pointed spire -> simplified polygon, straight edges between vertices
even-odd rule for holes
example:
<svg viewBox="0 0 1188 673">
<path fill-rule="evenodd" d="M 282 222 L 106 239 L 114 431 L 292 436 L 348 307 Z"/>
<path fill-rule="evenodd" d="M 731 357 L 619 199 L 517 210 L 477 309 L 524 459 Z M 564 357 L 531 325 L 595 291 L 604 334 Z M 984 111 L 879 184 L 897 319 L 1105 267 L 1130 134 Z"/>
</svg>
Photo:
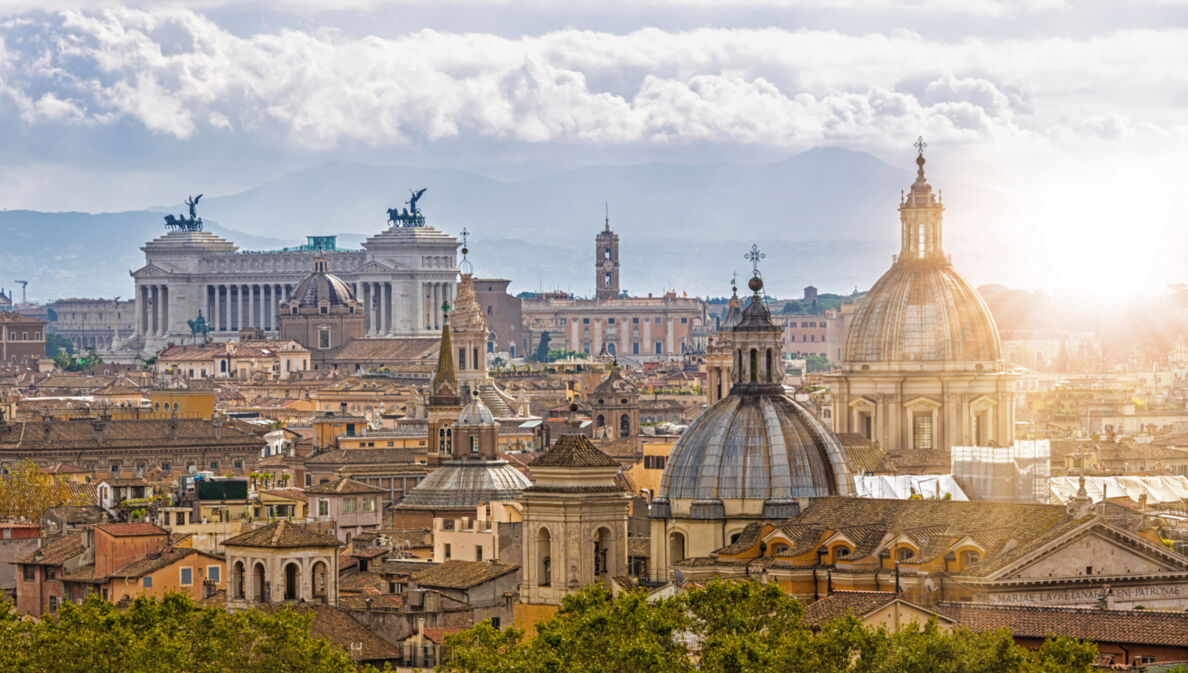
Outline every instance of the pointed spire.
<svg viewBox="0 0 1188 673">
<path fill-rule="evenodd" d="M 452 354 L 453 350 L 450 333 L 449 316 L 449 304 L 447 300 L 442 306 L 443 316 L 443 322 L 438 361 L 431 387 L 431 394 L 430 403 L 435 406 L 460 405 L 461 401 L 459 396 L 455 365 Z"/>
</svg>

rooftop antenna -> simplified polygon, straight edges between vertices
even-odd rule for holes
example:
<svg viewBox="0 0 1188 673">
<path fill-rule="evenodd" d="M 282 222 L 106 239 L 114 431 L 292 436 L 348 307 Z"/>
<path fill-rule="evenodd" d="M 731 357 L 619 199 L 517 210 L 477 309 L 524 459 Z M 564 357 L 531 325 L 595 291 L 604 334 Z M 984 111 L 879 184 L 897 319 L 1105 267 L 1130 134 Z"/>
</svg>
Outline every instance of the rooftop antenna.
<svg viewBox="0 0 1188 673">
<path fill-rule="evenodd" d="M 606 231 L 609 231 L 609 201 L 604 201 L 605 215 L 605 227 Z"/>
</svg>

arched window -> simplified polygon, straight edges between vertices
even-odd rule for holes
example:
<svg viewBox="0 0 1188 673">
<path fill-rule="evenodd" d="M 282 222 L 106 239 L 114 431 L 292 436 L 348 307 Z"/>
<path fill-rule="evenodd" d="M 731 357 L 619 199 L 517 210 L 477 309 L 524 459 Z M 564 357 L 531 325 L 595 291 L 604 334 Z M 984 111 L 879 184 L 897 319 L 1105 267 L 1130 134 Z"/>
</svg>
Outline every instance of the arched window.
<svg viewBox="0 0 1188 673">
<path fill-rule="evenodd" d="M 284 570 L 284 579 L 285 583 L 284 600 L 296 600 L 299 596 L 299 569 L 296 563 L 287 563 Z"/>
<path fill-rule="evenodd" d="M 753 348 L 750 351 L 750 364 L 749 379 L 751 383 L 758 383 L 758 350 Z"/>
<path fill-rule="evenodd" d="M 686 540 L 684 534 L 679 532 L 675 532 L 670 535 L 670 564 L 683 560 L 686 556 Z"/>
<path fill-rule="evenodd" d="M 605 417 L 601 414 L 596 417 L 596 426 L 601 428 L 605 426 Z"/>
<path fill-rule="evenodd" d="M 551 535 L 546 527 L 539 530 L 537 537 L 538 577 L 538 582 L 540 586 L 550 586 L 551 582 Z"/>
<path fill-rule="evenodd" d="M 772 350 L 768 347 L 765 354 L 766 378 L 766 382 L 770 383 L 773 381 L 772 366 Z"/>
<path fill-rule="evenodd" d="M 253 594 L 257 603 L 269 603 L 268 599 L 265 569 L 263 563 L 257 563 L 253 569 Z"/>
<path fill-rule="evenodd" d="M 609 554 L 612 544 L 612 535 L 609 529 L 605 528 L 600 528 L 595 532 L 594 541 L 594 572 L 595 576 L 603 576 L 616 570 L 607 565 L 615 559 Z"/>
<path fill-rule="evenodd" d="M 896 550 L 895 555 L 896 561 L 904 562 L 909 560 L 915 556 L 915 552 L 909 547 L 901 547 Z"/>
<path fill-rule="evenodd" d="M 313 566 L 311 576 L 311 595 L 316 600 L 326 601 L 327 593 L 327 568 L 325 563 L 321 561 L 317 561 Z"/>
<path fill-rule="evenodd" d="M 620 437 L 627 437 L 631 435 L 631 428 L 630 419 L 628 414 L 622 414 L 620 420 Z"/>
<path fill-rule="evenodd" d="M 242 600 L 245 596 L 245 578 L 244 565 L 242 561 L 236 561 L 232 570 L 232 594 L 234 598 Z"/>
</svg>

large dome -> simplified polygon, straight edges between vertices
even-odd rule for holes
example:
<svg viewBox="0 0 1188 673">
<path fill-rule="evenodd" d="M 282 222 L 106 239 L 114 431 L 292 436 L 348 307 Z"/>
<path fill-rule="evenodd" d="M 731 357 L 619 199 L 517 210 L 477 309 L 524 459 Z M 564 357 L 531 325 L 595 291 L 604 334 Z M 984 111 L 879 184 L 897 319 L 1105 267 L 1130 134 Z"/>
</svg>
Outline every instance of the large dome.
<svg viewBox="0 0 1188 673">
<path fill-rule="evenodd" d="M 945 363 L 952 368 L 988 369 L 997 366 L 1000 358 L 1000 344 L 997 330 L 990 311 L 977 291 L 947 263 L 911 260 L 896 263 L 874 286 L 861 303 L 849 328 L 843 355 L 843 363 Z"/>
<path fill-rule="evenodd" d="M 325 258 L 316 258 L 314 272 L 299 283 L 288 299 L 297 301 L 300 307 L 316 307 L 323 301 L 328 302 L 331 307 L 340 306 L 347 306 L 355 302 L 355 298 L 349 286 L 342 279 L 328 271 L 327 263 Z"/>
<path fill-rule="evenodd" d="M 404 496 L 398 507 L 402 509 L 472 509 L 480 504 L 495 501 L 515 501 L 531 483 L 522 473 L 505 461 L 443 461 L 441 466 L 434 470 Z"/>
<path fill-rule="evenodd" d="M 716 500 L 741 498 L 767 500 L 780 500 L 850 493 L 850 477 L 840 442 L 832 432 L 804 408 L 777 390 L 764 392 L 744 391 L 737 384 L 731 393 L 704 412 L 682 435 L 668 458 L 659 494 L 670 499 Z"/>
</svg>

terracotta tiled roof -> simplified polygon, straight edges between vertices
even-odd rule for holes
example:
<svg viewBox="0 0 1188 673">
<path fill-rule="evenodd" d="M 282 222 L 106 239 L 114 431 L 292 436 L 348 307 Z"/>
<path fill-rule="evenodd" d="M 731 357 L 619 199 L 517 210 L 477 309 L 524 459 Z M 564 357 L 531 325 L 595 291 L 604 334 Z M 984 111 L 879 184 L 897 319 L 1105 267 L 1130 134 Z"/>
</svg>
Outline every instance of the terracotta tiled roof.
<svg viewBox="0 0 1188 673">
<path fill-rule="evenodd" d="M 425 638 L 438 645 L 444 645 L 445 637 L 461 631 L 461 628 L 439 627 L 425 627 L 423 631 Z"/>
<path fill-rule="evenodd" d="M 1109 610 L 1039 606 L 1004 606 L 974 603 L 943 603 L 937 606 L 940 613 L 955 620 L 973 631 L 983 631 L 1009 627 L 1012 636 L 1042 638 L 1050 636 L 1069 636 L 1102 643 L 1127 643 L 1184 647 L 1188 642 L 1188 613 L 1147 610 Z"/>
<path fill-rule="evenodd" d="M 413 561 L 393 559 L 387 559 L 379 563 L 370 565 L 369 567 L 371 572 L 380 573 L 388 575 L 399 575 L 412 576 L 438 566 L 440 564 L 422 561 Z"/>
<path fill-rule="evenodd" d="M 100 577 L 96 577 L 94 571 L 94 564 L 90 563 L 64 575 L 61 578 L 63 582 L 94 584 L 102 584 L 106 578 Z"/>
<path fill-rule="evenodd" d="M 82 474 L 92 472 L 90 470 L 67 463 L 60 462 L 43 469 L 42 471 L 49 474 Z"/>
<path fill-rule="evenodd" d="M 385 489 L 347 478 L 339 478 L 339 479 L 323 484 L 312 486 L 306 489 L 306 493 L 317 494 L 339 494 L 343 495 L 384 493 Z"/>
<path fill-rule="evenodd" d="M 44 515 L 48 514 L 66 524 L 93 524 L 102 522 L 107 518 L 103 510 L 96 506 L 60 506 L 48 509 Z"/>
<path fill-rule="evenodd" d="M 97 526 L 97 528 L 111 535 L 120 537 L 127 536 L 136 536 L 157 535 L 166 536 L 170 533 L 164 529 L 150 523 L 115 523 L 113 524 L 106 524 Z"/>
<path fill-rule="evenodd" d="M 283 488 L 279 489 L 271 489 L 263 491 L 261 493 L 290 499 L 302 502 L 308 502 L 308 497 L 304 491 L 296 488 Z"/>
<path fill-rule="evenodd" d="M 84 551 L 84 541 L 82 533 L 76 533 L 48 542 L 45 546 L 31 554 L 16 560 L 15 563 L 50 566 L 59 566 L 68 560 L 77 556 Z"/>
<path fill-rule="evenodd" d="M 431 366 L 437 357 L 440 340 L 436 338 L 421 338 L 379 338 L 357 339 L 344 346 L 330 358 L 336 360 L 381 361 L 385 362 L 400 361 Z"/>
<path fill-rule="evenodd" d="M 342 449 L 326 452 L 305 459 L 306 466 L 327 465 L 378 464 L 400 464 L 415 467 L 416 450 L 405 448 L 370 448 L 366 449 Z M 424 466 L 418 466 L 428 471 Z M 423 447 L 420 452 L 424 453 Z"/>
<path fill-rule="evenodd" d="M 169 547 L 158 553 L 151 554 L 130 564 L 111 574 L 112 578 L 129 579 L 139 578 L 193 555 L 197 554 L 212 560 L 223 561 L 219 557 L 201 552 L 190 548 L 175 548 Z M 195 578 L 196 582 L 201 578 Z"/>
<path fill-rule="evenodd" d="M 841 442 L 845 453 L 850 463 L 851 468 L 854 473 L 870 473 L 874 474 L 894 471 L 895 467 L 882 449 L 873 441 L 858 433 L 838 433 L 838 437 Z"/>
<path fill-rule="evenodd" d="M 890 592 L 858 591 L 837 591 L 806 607 L 803 620 L 811 626 L 820 626 L 851 613 L 857 617 L 862 617 L 897 600 L 897 594 Z M 915 606 L 922 610 L 928 610 Z"/>
<path fill-rule="evenodd" d="M 404 594 L 388 594 L 382 593 L 374 594 L 368 591 L 357 595 L 342 595 L 339 599 L 339 606 L 347 610 L 367 610 L 375 608 L 400 609 L 404 604 Z"/>
<path fill-rule="evenodd" d="M 498 562 L 484 562 L 457 560 L 451 560 L 416 574 L 414 578 L 420 586 L 459 589 L 468 589 L 519 570 L 519 565 L 506 564 Z"/>
<path fill-rule="evenodd" d="M 370 572 L 354 572 L 342 576 L 339 580 L 339 592 L 362 592 L 365 588 L 370 587 L 382 588 L 386 587 L 386 580 L 380 575 Z"/>
<path fill-rule="evenodd" d="M 200 445 L 211 448 L 249 444 L 263 447 L 263 440 L 255 434 L 227 425 L 220 426 L 217 438 L 213 421 L 202 419 L 158 419 L 110 420 L 103 425 L 101 442 L 90 419 L 55 421 L 49 425 L 50 435 L 46 441 L 41 421 L 9 423 L 0 429 L 0 449 L 31 451 L 50 449 L 118 448 L 122 447 L 135 448 L 146 446 L 163 447 Z M 171 423 L 177 423 L 176 434 L 171 431 Z"/>
<path fill-rule="evenodd" d="M 548 451 L 534 459 L 531 465 L 534 469 L 538 467 L 617 467 L 620 463 L 595 447 L 585 435 L 568 433 L 560 436 Z"/>
<path fill-rule="evenodd" d="M 810 551 L 817 546 L 826 530 L 822 526 L 811 525 L 785 524 L 780 528 L 778 533 L 790 543 L 790 548 L 782 552 L 776 556 L 796 556 Z"/>
<path fill-rule="evenodd" d="M 715 551 L 714 554 L 725 554 L 730 555 L 743 553 L 749 550 L 759 542 L 763 532 L 764 524 L 760 522 L 753 522 L 747 524 L 736 541 Z"/>
<path fill-rule="evenodd" d="M 279 548 L 314 547 L 340 547 L 341 543 L 337 538 L 320 533 L 305 527 L 282 520 L 268 525 L 233 537 L 224 541 L 223 546 Z"/>
<path fill-rule="evenodd" d="M 289 606 L 296 612 L 314 615 L 309 629 L 313 635 L 328 641 L 350 652 L 353 647 L 361 646 L 356 655 L 358 660 L 369 661 L 395 659 L 400 656 L 400 650 L 381 638 L 340 608 L 317 604 Z"/>
</svg>

